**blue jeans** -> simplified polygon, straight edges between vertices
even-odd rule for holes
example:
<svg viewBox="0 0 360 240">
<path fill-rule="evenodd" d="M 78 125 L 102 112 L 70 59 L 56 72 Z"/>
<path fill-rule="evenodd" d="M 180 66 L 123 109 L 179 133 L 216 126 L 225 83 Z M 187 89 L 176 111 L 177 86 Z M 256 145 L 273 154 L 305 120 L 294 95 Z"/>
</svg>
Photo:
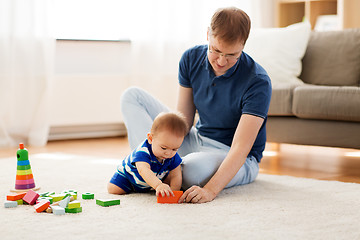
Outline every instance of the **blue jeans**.
<svg viewBox="0 0 360 240">
<path fill-rule="evenodd" d="M 229 151 L 230 147 L 222 143 L 200 135 L 195 127 L 192 127 L 190 132 L 185 138 L 178 152 L 183 159 L 182 166 L 183 179 L 182 188 L 187 189 L 193 185 L 197 185 L 203 187 L 215 173 Z M 171 111 L 170 109 L 148 93 L 140 88 L 135 87 L 131 87 L 124 92 L 121 99 L 121 106 L 122 114 L 128 133 L 129 144 L 132 150 L 138 146 L 144 139 L 151 128 L 154 119 L 159 113 Z M 259 171 L 259 167 L 256 158 L 252 156 L 248 156 L 244 164 L 233 178 L 227 185 L 226 188 L 238 185 L 247 184 L 254 181 Z"/>
</svg>

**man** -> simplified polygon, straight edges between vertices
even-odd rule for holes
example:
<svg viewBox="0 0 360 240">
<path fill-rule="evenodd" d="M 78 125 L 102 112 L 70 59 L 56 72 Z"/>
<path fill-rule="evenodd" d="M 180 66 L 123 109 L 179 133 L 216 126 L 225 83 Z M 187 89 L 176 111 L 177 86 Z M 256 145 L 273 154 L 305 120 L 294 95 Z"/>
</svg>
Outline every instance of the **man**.
<svg viewBox="0 0 360 240">
<path fill-rule="evenodd" d="M 195 127 L 190 127 L 189 132 L 178 152 L 183 159 L 182 167 L 183 175 L 183 189 L 187 189 L 179 201 L 184 202 L 201 203 L 212 201 L 222 189 L 238 185 L 247 184 L 255 180 L 259 170 L 259 165 L 266 140 L 266 131 L 265 126 L 271 95 L 271 82 L 265 70 L 250 57 L 242 51 L 249 35 L 251 23 L 247 14 L 238 8 L 226 8 L 216 11 L 211 20 L 211 24 L 207 33 L 208 45 L 195 46 L 184 53 L 179 64 L 179 90 L 177 110 L 184 115 L 189 126 L 193 125 L 196 111 L 200 117 Z M 152 121 L 160 111 L 169 111 L 168 108 L 140 89 L 132 88 L 125 92 L 122 99 L 123 114 L 128 131 L 130 145 L 135 145 L 141 132 L 150 127 Z M 136 121 L 141 121 L 143 129 L 136 129 Z"/>
</svg>

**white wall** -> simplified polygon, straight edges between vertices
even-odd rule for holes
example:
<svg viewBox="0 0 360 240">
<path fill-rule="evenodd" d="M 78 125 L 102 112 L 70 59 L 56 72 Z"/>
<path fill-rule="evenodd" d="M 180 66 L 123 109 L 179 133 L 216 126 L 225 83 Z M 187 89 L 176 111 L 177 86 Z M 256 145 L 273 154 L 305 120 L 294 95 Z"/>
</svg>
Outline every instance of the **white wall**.
<svg viewBox="0 0 360 240">
<path fill-rule="evenodd" d="M 56 44 L 55 74 L 53 81 L 53 87 L 50 116 L 50 140 L 54 139 L 109 135 L 117 135 L 124 132 L 122 122 L 122 118 L 120 110 L 120 97 L 123 91 L 128 87 L 132 85 L 140 86 L 155 96 L 170 107 L 175 109 L 177 90 L 177 75 L 168 76 L 166 80 L 147 82 L 145 73 L 143 82 L 138 79 L 133 79 L 131 65 L 131 42 L 93 41 L 78 41 L 58 40 Z M 109 126 L 113 126 L 112 129 L 116 129 L 116 133 L 109 133 Z M 93 133 L 92 135 L 88 132 L 100 132 L 106 131 L 106 133 Z M 70 132 L 74 132 L 74 136 L 69 136 Z M 83 125 L 89 127 L 84 130 Z M 79 132 L 88 133 L 79 135 Z"/>
<path fill-rule="evenodd" d="M 120 131 L 118 126 L 122 124 L 122 118 L 120 110 L 120 97 L 122 92 L 131 85 L 141 86 L 171 108 L 175 109 L 178 83 L 177 74 L 171 69 L 166 69 L 166 64 L 162 67 L 163 73 L 160 79 L 154 81 L 154 77 L 148 76 L 146 72 L 134 72 L 131 56 L 132 47 L 130 42 L 92 41 L 78 41 L 58 40 L 56 44 L 55 75 L 54 73 L 50 118 L 50 139 L 56 139 L 61 138 L 61 132 L 78 132 L 105 131 L 107 135 L 111 135 L 107 126 L 114 126 L 110 129 L 117 129 L 117 135 Z M 259 0 L 253 2 L 254 6 L 253 20 L 253 27 L 274 27 L 274 0 Z M 171 67 L 177 61 L 172 58 Z M 60 137 L 53 137 L 54 133 Z M 86 125 L 90 128 L 82 128 Z M 164 76 L 166 72 L 170 74 Z"/>
</svg>

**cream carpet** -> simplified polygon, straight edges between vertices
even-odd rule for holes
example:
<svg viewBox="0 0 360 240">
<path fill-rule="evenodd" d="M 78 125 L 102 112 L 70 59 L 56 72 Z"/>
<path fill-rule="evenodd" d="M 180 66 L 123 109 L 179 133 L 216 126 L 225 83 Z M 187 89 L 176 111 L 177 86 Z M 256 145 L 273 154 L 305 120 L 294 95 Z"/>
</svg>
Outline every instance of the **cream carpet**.
<svg viewBox="0 0 360 240">
<path fill-rule="evenodd" d="M 60 192 L 66 189 L 75 189 L 79 192 L 95 192 L 95 198 L 116 198 L 121 200 L 121 206 L 102 207 L 95 204 L 95 200 L 80 200 L 83 208 L 82 213 L 59 216 L 45 213 L 36 213 L 32 206 L 19 206 L 15 208 L 5 208 L 3 203 L 11 188 L 14 188 L 17 162 L 16 158 L 0 159 L 0 192 L 2 196 L 0 212 L 0 239 L 161 239 L 306 239 L 360 239 L 360 185 L 356 184 L 260 174 L 255 183 L 225 190 L 212 202 L 198 205 L 190 204 L 157 204 L 155 194 L 132 194 L 124 196 L 115 196 L 107 194 L 106 185 L 113 173 L 118 160 L 114 159 L 102 159 L 91 157 L 62 154 L 29 154 L 30 161 L 36 185 L 41 187 L 40 192 L 51 191 Z"/>
</svg>

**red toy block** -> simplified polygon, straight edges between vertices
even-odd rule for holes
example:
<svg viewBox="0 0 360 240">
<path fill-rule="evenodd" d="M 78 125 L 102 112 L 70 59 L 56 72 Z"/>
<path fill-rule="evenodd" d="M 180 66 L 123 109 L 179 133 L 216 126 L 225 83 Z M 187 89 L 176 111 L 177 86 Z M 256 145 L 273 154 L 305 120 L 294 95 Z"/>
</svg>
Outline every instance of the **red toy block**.
<svg viewBox="0 0 360 240">
<path fill-rule="evenodd" d="M 37 199 L 39 196 L 40 195 L 32 190 L 29 190 L 23 198 L 23 200 L 27 203 L 31 205 L 34 205 L 35 204 Z"/>
<path fill-rule="evenodd" d="M 34 207 L 36 211 L 37 212 L 39 213 L 45 211 L 50 205 L 50 201 L 46 200 L 41 200 L 38 204 L 34 205 Z"/>
<path fill-rule="evenodd" d="M 157 203 L 178 203 L 178 201 L 182 195 L 183 193 L 183 191 L 173 191 L 173 192 L 175 196 L 168 196 L 162 197 L 160 194 L 157 198 Z"/>
<path fill-rule="evenodd" d="M 22 199 L 26 194 L 26 192 L 21 192 L 23 193 L 19 193 L 11 195 L 7 195 L 7 200 L 12 201 L 14 201 Z"/>
</svg>

